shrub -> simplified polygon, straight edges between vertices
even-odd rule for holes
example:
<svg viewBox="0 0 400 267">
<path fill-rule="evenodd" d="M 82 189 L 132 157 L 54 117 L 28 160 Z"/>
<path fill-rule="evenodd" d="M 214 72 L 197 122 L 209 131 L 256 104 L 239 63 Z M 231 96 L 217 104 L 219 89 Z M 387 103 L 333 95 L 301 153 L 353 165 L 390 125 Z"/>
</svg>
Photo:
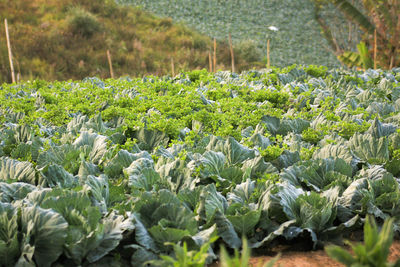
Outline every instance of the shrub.
<svg viewBox="0 0 400 267">
<path fill-rule="evenodd" d="M 82 36 L 84 37 L 89 38 L 94 34 L 100 31 L 101 27 L 100 23 L 96 17 L 96 16 L 89 12 L 79 7 L 76 7 L 70 10 L 70 16 L 68 22 L 70 30 L 73 34 Z"/>
<path fill-rule="evenodd" d="M 246 41 L 241 41 L 241 42 L 234 46 L 236 51 L 234 53 L 241 57 L 247 62 L 256 62 L 261 60 L 262 56 L 262 52 L 258 46 L 257 45 L 256 41 L 250 40 L 244 40 Z"/>
</svg>

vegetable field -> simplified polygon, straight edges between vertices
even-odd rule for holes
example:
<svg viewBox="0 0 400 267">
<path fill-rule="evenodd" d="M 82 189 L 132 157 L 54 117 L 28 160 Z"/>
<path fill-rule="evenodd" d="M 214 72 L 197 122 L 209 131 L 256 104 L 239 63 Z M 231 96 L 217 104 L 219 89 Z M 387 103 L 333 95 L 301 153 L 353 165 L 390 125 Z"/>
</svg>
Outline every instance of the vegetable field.
<svg viewBox="0 0 400 267">
<path fill-rule="evenodd" d="M 328 43 L 320 33 L 320 29 L 315 17 L 312 1 L 306 0 L 267 0 L 226 0 L 222 1 L 212 0 L 191 1 L 187 0 L 164 0 L 160 1 L 138 0 L 118 0 L 117 2 L 141 7 L 160 16 L 170 17 L 177 21 L 181 21 L 203 33 L 221 40 L 226 40 L 231 32 L 235 46 L 244 51 L 248 51 L 254 55 L 255 59 L 259 61 L 266 57 L 267 45 L 267 39 L 271 40 L 271 60 L 274 66 L 285 67 L 291 64 L 318 64 L 337 68 L 340 64 L 330 49 Z M 329 19 L 330 24 L 336 24 L 340 30 L 335 31 L 331 33 L 340 39 L 348 34 L 348 26 L 340 16 L 340 12 L 331 6 L 330 9 L 324 11 L 324 16 Z M 274 32 L 274 27 L 279 30 Z M 331 19 L 332 15 L 337 18 Z"/>
<path fill-rule="evenodd" d="M 231 249 L 240 248 L 244 236 L 250 248 L 268 251 L 274 244 L 307 241 L 313 250 L 362 228 L 366 215 L 371 214 L 380 222 L 389 217 L 394 217 L 394 230 L 398 235 L 400 227 L 400 70 L 355 72 L 312 66 L 292 66 L 287 68 L 244 72 L 240 75 L 228 72 L 209 73 L 205 70 L 188 72 L 174 77 L 146 77 L 142 79 L 125 78 L 104 80 L 88 78 L 78 82 L 52 82 L 36 81 L 0 86 L 0 258 L 4 266 L 51 266 L 54 262 L 64 266 L 86 265 L 108 266 L 121 264 L 139 266 L 149 263 L 153 266 L 173 266 L 173 259 L 188 254 L 199 266 L 216 260 L 221 246 Z"/>
</svg>

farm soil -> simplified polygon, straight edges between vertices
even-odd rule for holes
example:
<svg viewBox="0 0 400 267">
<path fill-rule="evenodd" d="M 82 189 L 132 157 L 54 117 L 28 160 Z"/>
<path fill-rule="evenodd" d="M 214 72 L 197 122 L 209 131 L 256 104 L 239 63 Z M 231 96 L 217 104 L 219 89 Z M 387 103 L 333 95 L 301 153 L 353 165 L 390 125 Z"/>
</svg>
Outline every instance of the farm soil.
<svg viewBox="0 0 400 267">
<path fill-rule="evenodd" d="M 332 259 L 326 254 L 324 250 L 308 251 L 288 251 L 282 250 L 280 258 L 275 266 L 286 267 L 321 267 L 319 266 L 328 267 L 341 267 L 345 265 L 343 265 L 337 262 Z M 400 258 L 400 241 L 394 241 L 390 252 L 389 261 L 392 262 Z M 273 256 L 259 256 L 253 257 L 250 261 L 250 266 L 256 267 L 258 266 L 262 266 L 261 263 L 265 263 L 273 258 Z M 211 266 L 214 267 L 218 267 L 220 266 L 217 262 Z"/>
</svg>

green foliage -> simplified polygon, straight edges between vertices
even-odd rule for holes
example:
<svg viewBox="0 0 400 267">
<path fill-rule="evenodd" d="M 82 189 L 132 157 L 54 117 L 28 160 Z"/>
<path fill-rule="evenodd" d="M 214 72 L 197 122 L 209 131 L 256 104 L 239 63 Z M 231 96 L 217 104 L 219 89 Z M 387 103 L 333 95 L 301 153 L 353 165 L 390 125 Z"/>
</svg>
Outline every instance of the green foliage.
<svg viewBox="0 0 400 267">
<path fill-rule="evenodd" d="M 198 1 L 184 0 L 173 1 L 167 0 L 152 1 L 146 0 L 118 0 L 119 3 L 134 5 L 163 17 L 170 17 L 177 21 L 183 21 L 189 26 L 218 40 L 227 42 L 229 33 L 232 37 L 235 55 L 241 58 L 235 58 L 236 68 L 252 62 L 257 61 L 259 67 L 266 65 L 267 40 L 270 39 L 270 58 L 272 66 L 285 67 L 292 64 L 312 64 L 325 65 L 331 67 L 337 67 L 339 63 L 333 54 L 322 47 L 328 45 L 319 31 L 317 22 L 314 17 L 312 4 L 308 1 L 302 0 L 269 1 L 251 0 L 227 0 L 223 1 L 207 0 Z M 346 23 L 341 20 L 340 26 L 347 27 Z M 278 27 L 278 31 L 271 30 L 271 26 Z M 336 14 L 328 11 L 328 17 Z M 169 7 L 174 4 L 173 10 Z"/>
<path fill-rule="evenodd" d="M 396 26 L 398 22 L 398 18 L 396 14 L 400 12 L 400 5 L 395 1 L 379 1 L 361 0 L 356 2 L 347 0 L 314 0 L 316 11 L 316 16 L 324 33 L 335 53 L 339 55 L 339 59 L 344 63 L 351 67 L 355 66 L 364 68 L 365 69 L 374 67 L 374 63 L 381 68 L 386 69 L 390 69 L 399 65 L 400 47 L 398 44 L 399 40 L 400 29 Z M 355 48 L 347 45 L 348 41 L 343 41 L 339 43 L 331 34 L 334 27 L 330 25 L 323 19 L 320 11 L 322 6 L 328 6 L 329 3 L 334 5 L 338 11 L 342 12 L 348 21 L 355 23 L 358 29 L 362 31 L 361 41 L 357 43 Z M 358 53 L 353 52 L 357 47 Z M 375 52 L 376 59 L 372 58 Z M 346 48 L 341 48 L 344 44 Z"/>
<path fill-rule="evenodd" d="M 316 130 L 312 128 L 308 128 L 302 132 L 302 137 L 304 141 L 309 142 L 313 144 L 317 144 L 322 138 L 323 137 L 321 132 Z"/>
<path fill-rule="evenodd" d="M 235 54 L 239 55 L 248 62 L 256 62 L 261 60 L 263 54 L 261 50 L 258 46 L 256 41 L 250 39 L 248 40 L 244 40 L 240 41 L 236 46 L 235 44 Z"/>
<path fill-rule="evenodd" d="M 211 244 L 216 241 L 219 237 L 213 237 L 210 241 L 203 244 L 199 250 L 188 250 L 187 242 L 184 242 L 182 246 L 178 244 L 170 243 L 166 243 L 165 245 L 173 246 L 174 253 L 174 257 L 166 255 L 162 255 L 159 257 L 163 260 L 151 261 L 147 263 L 157 266 L 161 266 L 184 267 L 202 267 L 206 265 L 207 258 L 210 256 L 208 253 Z"/>
<path fill-rule="evenodd" d="M 317 75 L 315 68 L 308 74 L 304 66 L 292 66 L 285 69 L 255 70 L 238 75 L 227 72 L 209 73 L 203 70 L 189 72 L 171 77 L 148 77 L 133 79 L 103 80 L 90 77 L 80 82 L 54 82 L 36 81 L 19 84 L 2 84 L 0 92 L 0 256 L 9 266 L 21 262 L 32 265 L 80 265 L 111 263 L 141 266 L 152 259 L 165 265 L 205 265 L 216 259 L 212 242 L 218 237 L 218 244 L 238 250 L 245 246 L 240 237 L 247 237 L 247 247 L 266 249 L 276 243 L 305 239 L 316 248 L 361 228 L 360 216 L 372 215 L 380 220 L 400 215 L 399 158 L 398 102 L 400 95 L 395 85 L 398 70 L 361 72 L 330 70 Z M 247 264 L 248 254 L 245 249 L 229 261 L 231 265 Z M 394 232 L 400 229 L 399 220 L 392 220 Z"/>
<path fill-rule="evenodd" d="M 305 70 L 308 74 L 313 76 L 316 77 L 325 77 L 328 69 L 327 67 L 323 66 L 310 65 L 306 67 Z"/>
<path fill-rule="evenodd" d="M 345 137 L 345 138 L 349 138 L 355 134 L 356 133 L 362 133 L 366 131 L 370 126 L 370 124 L 364 121 L 361 125 L 357 123 L 353 122 L 342 121 L 335 126 L 337 127 L 335 127 L 339 135 Z"/>
<path fill-rule="evenodd" d="M 249 262 L 251 255 L 251 250 L 248 246 L 248 241 L 245 239 L 243 239 L 243 246 L 241 255 L 237 249 L 235 249 L 233 257 L 230 256 L 224 247 L 221 247 L 221 253 L 220 257 L 221 265 L 223 267 L 245 267 L 249 266 Z M 281 256 L 279 254 L 271 260 L 263 264 L 264 263 L 259 263 L 258 267 L 259 266 L 266 267 L 270 267 L 274 266 Z"/>
<path fill-rule="evenodd" d="M 0 255 L 2 255 L 2 264 L 9 266 L 13 266 L 18 263 L 24 265 L 35 265 L 35 263 L 42 266 L 49 266 L 56 261 L 63 251 L 63 247 L 66 241 L 66 231 L 68 225 L 63 217 L 55 211 L 48 209 L 43 209 L 37 206 L 27 207 L 21 207 L 17 210 L 13 207 L 8 207 L 0 202 L 0 216 L 2 233 L 0 237 Z M 21 234 L 20 239 L 15 235 Z"/>
<path fill-rule="evenodd" d="M 310 148 L 306 148 L 302 147 L 300 151 L 300 156 L 302 160 L 307 160 L 311 159 L 315 151 L 316 151 L 320 148 L 317 146 L 313 146 Z"/>
<path fill-rule="evenodd" d="M 269 146 L 265 149 L 260 151 L 261 156 L 263 156 L 266 161 L 272 161 L 276 159 L 282 154 L 285 149 L 279 146 L 280 145 L 276 145 L 274 146 Z"/>
<path fill-rule="evenodd" d="M 396 149 L 398 150 L 394 150 L 392 156 L 394 159 L 400 160 L 400 149 Z"/>
<path fill-rule="evenodd" d="M 365 43 L 361 41 L 361 43 L 357 45 L 358 53 L 347 51 L 338 57 L 343 63 L 350 67 L 361 67 L 364 69 L 368 69 L 373 68 L 374 64 L 373 65 L 373 60 L 369 54 L 368 48 L 367 48 Z"/>
<path fill-rule="evenodd" d="M 194 70 L 188 73 L 188 76 L 191 82 L 195 82 L 206 78 L 209 74 L 207 70 L 205 69 L 201 70 Z"/>
<path fill-rule="evenodd" d="M 351 247 L 355 255 L 351 254 L 344 249 L 337 246 L 330 246 L 325 248 L 325 249 L 329 256 L 342 263 L 348 266 L 377 266 L 381 267 L 400 266 L 400 260 L 394 263 L 388 263 L 389 250 L 393 240 L 393 218 L 386 220 L 380 231 L 373 217 L 367 216 L 365 225 L 364 226 L 364 244 L 354 244 L 347 242 Z"/>
<path fill-rule="evenodd" d="M 86 38 L 91 38 L 94 34 L 99 32 L 101 28 L 101 26 L 97 18 L 91 13 L 81 8 L 77 7 L 70 10 L 70 14 L 68 20 L 68 24 L 70 28 L 70 30 L 73 34 L 80 35 Z"/>
</svg>

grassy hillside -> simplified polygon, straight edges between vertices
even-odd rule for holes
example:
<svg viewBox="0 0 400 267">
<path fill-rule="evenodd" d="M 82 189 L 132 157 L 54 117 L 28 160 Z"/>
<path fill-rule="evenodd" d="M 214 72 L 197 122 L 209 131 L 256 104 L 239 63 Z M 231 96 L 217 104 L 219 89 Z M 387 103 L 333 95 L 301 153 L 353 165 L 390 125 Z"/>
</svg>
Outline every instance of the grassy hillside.
<svg viewBox="0 0 400 267">
<path fill-rule="evenodd" d="M 117 5 L 114 1 L 104 0 L 93 1 L 85 0 L 36 0 L 32 1 L 16 0 L 0 0 L 0 18 L 7 18 L 8 22 L 15 63 L 16 72 L 21 79 L 28 79 L 39 78 L 49 80 L 79 79 L 89 76 L 97 76 L 103 78 L 110 77 L 106 51 L 109 49 L 111 53 L 115 76 L 130 75 L 134 76 L 148 74 L 164 75 L 171 72 L 171 56 L 175 63 L 175 70 L 203 68 L 208 67 L 208 52 L 211 46 L 211 39 L 193 31 L 184 26 L 175 24 L 168 18 L 161 19 L 135 8 Z M 10 75 L 4 26 L 2 19 L 0 30 L 0 82 L 10 82 Z M 220 69 L 230 65 L 229 50 L 226 45 L 218 45 L 218 61 Z M 238 55 L 237 64 L 245 68 L 251 67 Z"/>
<path fill-rule="evenodd" d="M 141 7 L 158 15 L 172 18 L 177 21 L 183 21 L 201 32 L 225 41 L 230 32 L 236 45 L 246 47 L 252 44 L 247 40 L 254 40 L 256 46 L 259 50 L 259 58 L 262 59 L 266 54 L 267 39 L 271 40 L 271 63 L 275 66 L 283 67 L 292 64 L 319 64 L 334 68 L 341 65 L 330 49 L 328 43 L 321 34 L 319 26 L 316 20 L 314 7 L 310 0 L 226 0 L 222 1 L 212 0 L 193 1 L 189 0 L 162 0 L 158 1 L 144 0 L 117 0 L 121 3 L 126 3 Z M 340 18 L 340 12 L 332 7 L 323 14 L 328 17 L 330 25 L 335 25 L 333 33 L 339 40 L 349 36 L 349 25 Z M 276 27 L 280 30 L 276 32 L 269 29 L 270 25 Z M 354 38 L 354 43 L 357 43 L 357 38 Z"/>
</svg>

